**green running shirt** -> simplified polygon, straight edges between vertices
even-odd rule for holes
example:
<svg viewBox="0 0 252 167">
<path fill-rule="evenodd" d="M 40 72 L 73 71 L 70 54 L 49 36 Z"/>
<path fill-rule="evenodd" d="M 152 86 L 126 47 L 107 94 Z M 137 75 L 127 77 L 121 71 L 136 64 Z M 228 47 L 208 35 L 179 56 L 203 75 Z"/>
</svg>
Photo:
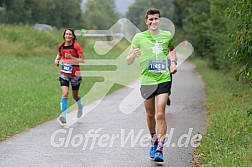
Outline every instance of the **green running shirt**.
<svg viewBox="0 0 252 167">
<path fill-rule="evenodd" d="M 170 74 L 168 67 L 168 61 L 167 59 L 169 51 L 169 47 L 173 45 L 174 45 L 173 38 L 172 40 L 172 35 L 169 31 L 165 31 L 159 30 L 159 33 L 156 35 L 151 34 L 147 31 L 142 32 L 135 35 L 132 41 L 131 47 L 135 48 L 139 48 L 141 51 L 140 59 L 141 81 L 141 85 L 153 85 L 166 82 L 171 81 Z M 151 72 L 148 70 L 149 66 L 149 61 L 151 60 L 155 61 L 157 60 L 161 60 L 165 61 L 166 65 L 165 66 L 165 71 L 161 72 Z"/>
</svg>

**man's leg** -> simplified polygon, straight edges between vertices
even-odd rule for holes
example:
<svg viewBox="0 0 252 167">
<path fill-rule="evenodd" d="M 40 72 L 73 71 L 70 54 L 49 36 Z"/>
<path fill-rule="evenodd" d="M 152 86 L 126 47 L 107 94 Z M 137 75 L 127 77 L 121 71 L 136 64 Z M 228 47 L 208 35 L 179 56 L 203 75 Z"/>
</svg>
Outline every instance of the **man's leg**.
<svg viewBox="0 0 252 167">
<path fill-rule="evenodd" d="M 156 122 L 155 117 L 155 97 L 151 97 L 153 98 L 148 99 L 147 98 L 144 102 L 146 113 L 146 117 L 148 126 L 150 133 L 156 132 L 155 131 Z"/>
<path fill-rule="evenodd" d="M 168 99 L 167 99 L 167 104 L 169 106 L 171 105 L 170 95 L 171 95 L 171 90 L 170 91 L 168 94 L 169 94 Z M 172 85 L 172 74 L 170 74 L 170 78 L 171 78 L 171 85 Z M 170 88 L 171 89 L 171 88 Z"/>
<path fill-rule="evenodd" d="M 164 140 L 165 138 L 166 133 L 167 129 L 167 125 L 166 121 L 165 112 L 166 102 L 168 98 L 168 94 L 166 92 L 165 94 L 161 94 L 157 96 L 157 111 L 156 115 L 157 123 L 157 131 L 158 137 L 160 140 Z"/>
<path fill-rule="evenodd" d="M 167 103 L 166 103 L 169 107 L 171 103 L 169 96 L 168 96 Z M 171 60 L 168 58 L 168 67 L 170 71 L 170 66 L 171 66 Z M 172 74 L 170 73 L 171 82 L 172 82 Z M 171 92 L 169 92 L 169 95 L 171 94 Z M 169 56 L 168 56 L 169 57 Z"/>
<path fill-rule="evenodd" d="M 166 104 L 168 97 L 168 93 L 164 93 L 157 96 L 157 111 L 156 115 L 157 123 L 157 130 L 158 142 L 158 146 L 157 151 L 155 155 L 154 160 L 158 162 L 163 162 L 163 146 L 165 139 L 166 132 L 167 130 L 167 126 L 165 114 L 165 110 Z"/>
<path fill-rule="evenodd" d="M 155 153 L 157 148 L 157 143 L 156 130 L 155 126 L 156 128 L 155 111 L 155 97 L 151 97 L 150 99 L 146 99 L 144 102 L 146 111 L 146 116 L 148 127 L 152 140 L 151 139 L 151 144 L 149 154 L 150 158 L 154 158 Z"/>
</svg>

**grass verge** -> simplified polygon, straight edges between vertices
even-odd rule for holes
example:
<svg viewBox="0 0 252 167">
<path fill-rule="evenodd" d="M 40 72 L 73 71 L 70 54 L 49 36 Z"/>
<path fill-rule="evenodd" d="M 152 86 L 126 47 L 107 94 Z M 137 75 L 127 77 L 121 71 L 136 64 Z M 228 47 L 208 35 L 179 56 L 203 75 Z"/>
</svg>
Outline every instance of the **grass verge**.
<svg viewBox="0 0 252 167">
<path fill-rule="evenodd" d="M 230 74 L 226 74 L 207 68 L 206 62 L 199 60 L 193 60 L 197 67 L 197 69 L 201 76 L 205 84 L 207 98 L 205 104 L 208 109 L 208 116 L 207 129 L 201 141 L 201 145 L 196 150 L 199 160 L 199 164 L 206 167 L 211 166 L 232 166 L 247 167 L 252 164 L 252 140 L 251 136 L 252 132 L 252 90 L 246 85 L 236 81 Z"/>
</svg>

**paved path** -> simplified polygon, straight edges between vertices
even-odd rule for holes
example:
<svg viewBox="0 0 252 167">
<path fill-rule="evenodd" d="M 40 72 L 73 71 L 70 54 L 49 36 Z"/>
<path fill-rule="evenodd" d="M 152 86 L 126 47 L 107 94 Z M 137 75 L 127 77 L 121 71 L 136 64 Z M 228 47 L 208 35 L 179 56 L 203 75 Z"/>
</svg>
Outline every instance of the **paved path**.
<svg viewBox="0 0 252 167">
<path fill-rule="evenodd" d="M 68 128 L 63 128 L 54 120 L 50 121 L 22 133 L 18 134 L 7 140 L 0 143 L 0 166 L 76 166 L 99 167 L 137 167 L 160 166 L 148 158 L 149 142 L 148 138 L 149 136 L 145 116 L 143 103 L 131 114 L 125 114 L 120 111 L 119 104 L 132 90 L 131 88 L 125 88 L 105 97 L 100 104 L 87 114 L 79 121 Z M 164 149 L 165 162 L 161 166 L 180 167 L 191 166 L 193 148 L 191 144 L 194 135 L 204 130 L 204 121 L 206 117 L 202 106 L 204 94 L 200 79 L 191 63 L 186 62 L 179 68 L 179 72 L 174 77 L 171 100 L 172 102 L 171 106 L 167 108 L 166 115 L 169 128 L 168 132 L 170 141 Z M 128 101 L 129 106 L 134 103 L 134 98 Z"/>
</svg>

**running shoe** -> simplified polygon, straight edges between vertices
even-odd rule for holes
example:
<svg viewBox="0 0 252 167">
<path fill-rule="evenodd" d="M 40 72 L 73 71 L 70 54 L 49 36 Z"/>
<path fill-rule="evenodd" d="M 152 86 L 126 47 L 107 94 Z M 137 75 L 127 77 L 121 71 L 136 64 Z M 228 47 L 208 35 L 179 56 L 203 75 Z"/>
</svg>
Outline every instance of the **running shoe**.
<svg viewBox="0 0 252 167">
<path fill-rule="evenodd" d="M 61 114 L 58 118 L 59 119 L 57 119 L 61 126 L 62 124 L 62 126 L 66 125 L 67 121 L 66 123 L 66 117 L 65 116 Z"/>
<path fill-rule="evenodd" d="M 164 162 L 163 153 L 161 151 L 157 150 L 155 153 L 154 157 L 154 161 L 157 162 Z"/>
<path fill-rule="evenodd" d="M 152 142 L 150 148 L 149 152 L 150 158 L 153 159 L 155 155 L 158 145 L 155 143 L 153 144 Z"/>
<path fill-rule="evenodd" d="M 83 105 L 81 105 L 81 108 L 78 108 L 77 117 L 77 118 L 81 118 L 81 117 L 83 113 Z"/>
</svg>

